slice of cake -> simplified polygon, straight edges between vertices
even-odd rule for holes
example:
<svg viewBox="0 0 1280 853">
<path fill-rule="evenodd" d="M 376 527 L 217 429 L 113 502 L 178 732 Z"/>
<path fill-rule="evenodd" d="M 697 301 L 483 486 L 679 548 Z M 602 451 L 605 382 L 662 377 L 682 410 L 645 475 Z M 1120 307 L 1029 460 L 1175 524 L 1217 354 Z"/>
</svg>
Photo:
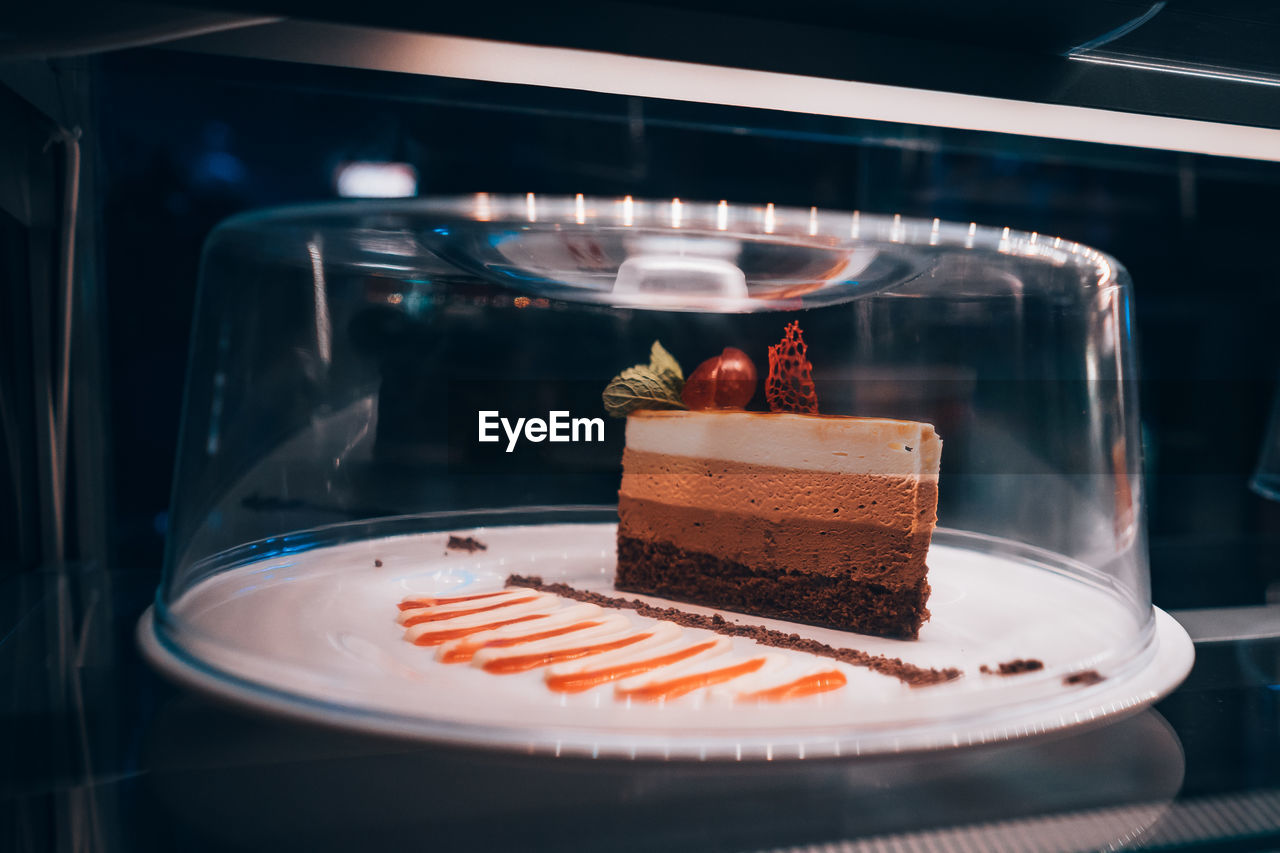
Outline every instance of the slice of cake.
<svg viewBox="0 0 1280 853">
<path fill-rule="evenodd" d="M 941 442 L 930 423 L 789 413 L 640 409 L 628 413 L 619 506 L 617 588 L 758 615 L 896 638 L 914 638 L 929 614 L 926 557 L 936 517 Z"/>
</svg>

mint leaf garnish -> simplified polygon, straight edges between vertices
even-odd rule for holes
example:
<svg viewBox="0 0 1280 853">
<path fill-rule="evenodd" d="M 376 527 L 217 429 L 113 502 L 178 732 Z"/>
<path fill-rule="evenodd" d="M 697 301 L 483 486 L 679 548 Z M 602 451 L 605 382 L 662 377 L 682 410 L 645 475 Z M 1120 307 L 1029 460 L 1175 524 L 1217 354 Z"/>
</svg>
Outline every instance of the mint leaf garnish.
<svg viewBox="0 0 1280 853">
<path fill-rule="evenodd" d="M 638 409 L 650 409 L 669 410 L 686 408 L 680 399 L 684 382 L 683 373 L 678 363 L 656 340 L 651 349 L 649 365 L 636 365 L 625 370 L 611 380 L 602 394 L 604 406 L 610 416 L 621 418 Z"/>
</svg>

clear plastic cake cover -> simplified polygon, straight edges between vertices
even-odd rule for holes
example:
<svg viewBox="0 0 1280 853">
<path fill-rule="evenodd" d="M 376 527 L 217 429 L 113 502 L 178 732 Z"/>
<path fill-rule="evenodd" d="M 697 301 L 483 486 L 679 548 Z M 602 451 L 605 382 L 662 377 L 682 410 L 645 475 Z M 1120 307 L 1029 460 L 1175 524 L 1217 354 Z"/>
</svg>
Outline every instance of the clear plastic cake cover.
<svg viewBox="0 0 1280 853">
<path fill-rule="evenodd" d="M 951 746 L 1061 728 L 1145 704 L 1178 683 L 1190 653 L 1150 602 L 1128 274 L 1112 257 L 1065 239 L 1003 228 L 765 205 L 480 194 L 463 198 L 321 205 L 238 216 L 215 230 L 204 254 L 163 583 L 143 638 L 157 660 L 206 687 L 286 713 L 361 727 L 510 748 L 633 756 L 782 757 Z M 768 412 L 769 352 L 793 322 L 802 330 L 820 414 L 930 423 L 942 440 L 935 530 L 928 551 L 929 617 L 914 640 L 879 636 L 613 589 L 618 498 L 627 421 L 607 411 L 602 394 L 629 367 L 659 384 L 649 405 L 679 411 L 683 380 L 730 347 L 741 351 L 760 376 L 742 407 Z M 595 683 L 553 690 L 557 678 L 597 674 Z M 616 606 L 619 598 L 692 615 Z M 634 664 L 672 655 L 657 669 Z M 652 691 L 679 679 L 688 689 Z"/>
</svg>

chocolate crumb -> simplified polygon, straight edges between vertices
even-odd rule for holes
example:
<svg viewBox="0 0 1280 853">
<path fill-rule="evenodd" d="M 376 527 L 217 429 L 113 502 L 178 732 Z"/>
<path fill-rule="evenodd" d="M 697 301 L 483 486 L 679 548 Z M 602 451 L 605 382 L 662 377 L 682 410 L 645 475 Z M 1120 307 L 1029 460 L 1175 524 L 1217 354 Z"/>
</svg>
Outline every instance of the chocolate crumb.
<svg viewBox="0 0 1280 853">
<path fill-rule="evenodd" d="M 376 568 L 380 568 L 384 565 L 381 559 L 375 559 L 374 562 L 374 567 Z"/>
<path fill-rule="evenodd" d="M 1044 668 L 1043 662 L 1037 659 L 1017 659 L 1000 663 L 994 669 L 986 665 L 980 666 L 980 672 L 984 674 L 994 674 L 1002 676 L 1009 676 L 1038 671 Z"/>
<path fill-rule="evenodd" d="M 449 550 L 459 550 L 471 553 L 483 550 L 487 550 L 487 545 L 473 537 L 461 537 L 450 534 L 446 547 Z"/>
<path fill-rule="evenodd" d="M 838 648 L 794 634 L 788 634 L 758 625 L 730 622 L 718 614 L 709 616 L 687 612 L 676 608 L 652 606 L 638 599 L 627 599 L 576 589 L 564 583 L 547 583 L 539 576 L 513 575 L 507 578 L 505 585 L 531 588 L 607 608 L 632 610 L 643 616 L 670 621 L 685 627 L 706 629 L 723 635 L 745 637 L 765 646 L 795 650 L 833 659 L 851 665 L 864 667 L 881 674 L 893 677 L 912 687 L 929 686 L 953 680 L 962 675 L 961 669 L 953 667 L 939 669 L 919 667 L 901 660 L 850 648 Z"/>
<path fill-rule="evenodd" d="M 1095 670 L 1086 670 L 1066 675 L 1063 679 L 1063 684 L 1067 686 L 1073 686 L 1077 685 L 1086 686 L 1096 684 L 1106 679 Z"/>
</svg>

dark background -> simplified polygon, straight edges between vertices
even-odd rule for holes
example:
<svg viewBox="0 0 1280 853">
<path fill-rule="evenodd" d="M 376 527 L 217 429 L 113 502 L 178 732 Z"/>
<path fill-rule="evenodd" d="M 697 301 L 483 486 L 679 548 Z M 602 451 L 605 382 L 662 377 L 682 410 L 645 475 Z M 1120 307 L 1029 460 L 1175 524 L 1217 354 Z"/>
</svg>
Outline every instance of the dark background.
<svg viewBox="0 0 1280 853">
<path fill-rule="evenodd" d="M 1168 609 L 1277 600 L 1280 508 L 1248 491 L 1280 362 L 1273 252 L 1280 165 L 920 127 L 193 56 L 155 49 L 85 59 L 92 205 L 81 219 L 90 258 L 81 330 L 106 329 L 105 346 L 87 342 L 74 372 L 109 402 L 101 468 L 109 474 L 102 510 L 112 530 L 108 565 L 7 573 L 0 591 L 0 850 L 148 850 L 353 849 L 383 838 L 473 849 L 477 829 L 524 847 L 528 800 L 563 796 L 566 810 L 543 816 L 533 836 L 550 849 L 583 843 L 579 791 L 607 801 L 594 826 L 616 848 L 735 849 L 828 840 L 936 820 L 943 799 L 918 786 L 887 786 L 880 766 L 841 766 L 766 773 L 753 786 L 698 784 L 697 799 L 680 801 L 664 776 L 611 777 L 597 765 L 549 768 L 558 786 L 485 755 L 443 761 L 435 748 L 358 739 L 230 712 L 165 684 L 136 657 L 133 621 L 154 593 L 161 560 L 200 246 L 218 220 L 251 207 L 332 198 L 335 165 L 349 159 L 410 161 L 419 169 L 421 193 L 574 192 L 812 205 L 954 219 L 1064 235 L 1112 252 L 1128 266 L 1135 284 L 1155 601 Z M 851 78 L 1274 126 L 1279 112 L 1258 107 L 1278 89 L 1147 74 L 1141 86 L 1060 87 L 1035 69 L 1148 7 L 1143 3 L 997 4 L 1011 15 L 982 17 L 967 7 L 932 2 L 897 5 L 809 0 L 783 6 L 710 0 L 688 5 L 768 18 L 719 42 L 649 21 L 646 31 L 564 14 L 565 2 L 545 3 L 522 20 L 489 7 L 415 6 L 407 13 L 446 29 L 459 16 L 483 23 L 480 34 L 591 42 L 670 36 L 672 58 L 712 59 L 718 50 L 835 69 Z M 1199 643 L 1196 669 L 1186 684 L 1140 720 L 1173 726 L 1186 763 L 1181 799 L 1277 788 L 1276 643 Z M 1129 802 L 1142 760 L 1107 762 L 1147 743 L 1118 726 L 1098 733 L 1016 751 L 1001 761 L 961 752 L 957 802 L 966 822 L 1011 816 L 1013 800 L 1028 799 L 1037 813 Z M 1199 18 L 1182 52 L 1200 60 L 1275 71 L 1274 13 L 1265 3 L 1180 1 L 1135 35 L 1146 38 L 1190 10 L 1240 25 L 1217 40 Z M 23 231 L 0 212 L 0 355 L 29 348 L 21 335 L 40 285 L 28 288 L 26 275 L 47 257 L 26 247 Z M 793 36 L 805 49 L 769 53 L 785 20 L 839 9 L 838 19 L 865 31 L 853 50 L 814 50 L 813 27 Z M 377 21 L 394 4 L 245 0 L 254 11 L 298 8 Z M 120 15 L 105 2 L 68 7 L 56 2 L 23 9 L 70 27 Z M 14 519 L 0 519 L 4 562 L 40 509 L 20 491 Z M 26 357 L 0 361 L 2 389 L 35 386 Z M 431 807 L 435 791 L 493 808 L 476 816 Z M 1273 836 L 1196 844 L 1195 849 L 1276 849 Z M 40 165 L 52 218 L 59 189 L 55 148 Z M 934 37 L 914 52 L 882 22 L 897 15 L 897 28 Z M 0 116 L 33 116 L 34 110 L 0 87 Z M 34 172 L 11 156 L 9 127 L 0 122 L 0 145 L 11 173 Z M 933 780 L 947 757 L 930 754 L 912 772 Z M 42 125 L 23 142 L 41 152 L 48 136 Z M 368 800 L 403 822 L 371 821 Z M 961 48 L 981 34 L 982 63 Z M 850 37 L 833 24 L 823 45 Z M 100 469 L 82 454 L 72 472 Z M 98 407 L 78 424 L 96 432 Z"/>
</svg>

